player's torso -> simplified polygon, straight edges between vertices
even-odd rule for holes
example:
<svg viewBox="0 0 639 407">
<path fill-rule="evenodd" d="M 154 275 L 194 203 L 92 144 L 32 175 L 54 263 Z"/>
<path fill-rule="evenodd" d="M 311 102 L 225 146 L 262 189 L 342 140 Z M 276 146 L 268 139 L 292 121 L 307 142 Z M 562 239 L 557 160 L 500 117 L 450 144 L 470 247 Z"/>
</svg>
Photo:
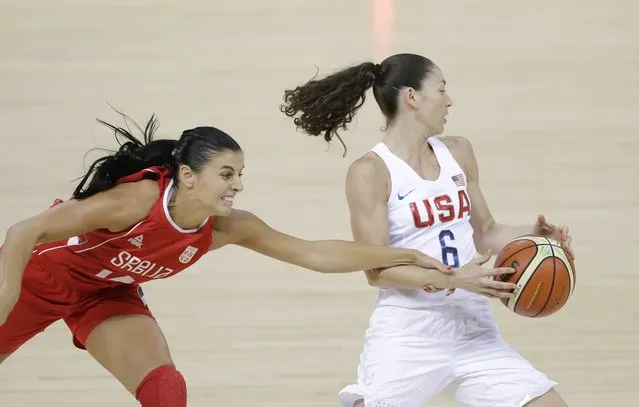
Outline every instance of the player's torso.
<svg viewBox="0 0 639 407">
<path fill-rule="evenodd" d="M 424 180 L 405 162 L 390 152 L 382 142 L 376 145 L 373 150 L 386 164 L 391 178 L 391 189 L 388 201 L 389 245 L 393 247 L 414 248 L 452 267 L 460 267 L 472 260 L 476 253 L 470 221 L 471 204 L 468 193 L 466 176 L 463 170 L 443 143 L 434 137 L 428 140 L 436 155 L 440 170 L 439 174 L 435 180 Z M 381 289 L 378 302 L 397 302 L 406 306 L 412 306 L 414 302 L 444 302 L 444 294 L 427 294 L 421 290 L 393 290 Z M 465 294 L 460 292 L 457 299 Z M 390 300 L 385 297 L 394 298 Z"/>
<path fill-rule="evenodd" d="M 65 241 L 37 245 L 34 255 L 42 265 L 53 270 L 63 268 L 69 272 L 69 276 L 88 283 L 104 283 L 108 285 L 122 283 L 138 283 L 171 277 L 194 263 L 209 250 L 212 240 L 212 219 L 207 219 L 197 230 L 183 230 L 173 222 L 168 211 L 168 203 L 173 190 L 173 182 L 163 173 L 158 181 L 160 197 L 146 218 L 126 230 L 115 233 L 104 230 L 99 230 L 73 237 Z"/>
</svg>

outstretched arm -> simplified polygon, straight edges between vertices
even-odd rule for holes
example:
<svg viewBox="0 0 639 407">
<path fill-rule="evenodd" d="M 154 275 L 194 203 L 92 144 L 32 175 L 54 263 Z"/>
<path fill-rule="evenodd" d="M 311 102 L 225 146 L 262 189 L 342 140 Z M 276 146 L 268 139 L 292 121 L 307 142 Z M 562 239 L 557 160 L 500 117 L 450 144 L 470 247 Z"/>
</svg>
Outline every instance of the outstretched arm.
<svg viewBox="0 0 639 407">
<path fill-rule="evenodd" d="M 307 241 L 275 230 L 252 213 L 234 210 L 231 216 L 216 218 L 212 250 L 231 244 L 242 246 L 278 260 L 323 273 L 345 273 L 364 270 L 372 285 L 401 288 L 421 288 L 427 285 L 444 288 L 462 288 L 488 296 L 506 296 L 510 294 L 498 290 L 512 290 L 512 284 L 495 281 L 492 277 L 501 274 L 514 272 L 510 269 L 484 269 L 479 265 L 488 260 L 488 257 L 473 262 L 454 273 L 439 261 L 417 250 L 386 247 L 387 234 L 386 213 L 378 209 L 373 211 L 377 220 L 382 222 L 383 227 L 366 229 L 364 225 L 368 215 L 373 214 L 363 210 L 355 220 L 356 224 L 362 222 L 356 234 L 356 242 L 340 240 L 327 240 Z M 365 183 L 361 185 L 372 185 L 372 183 Z"/>
<path fill-rule="evenodd" d="M 308 269 L 324 273 L 344 273 L 360 271 L 365 269 L 403 264 L 414 264 L 428 267 L 430 259 L 416 250 L 404 249 L 395 249 L 371 244 L 359 243 L 341 240 L 320 240 L 312 241 L 301 239 L 273 229 L 263 221 L 252 213 L 243 211 L 234 211 L 230 216 L 218 218 L 215 223 L 217 238 L 212 249 L 218 248 L 227 244 L 233 244 L 241 246 L 275 259 Z"/>
</svg>

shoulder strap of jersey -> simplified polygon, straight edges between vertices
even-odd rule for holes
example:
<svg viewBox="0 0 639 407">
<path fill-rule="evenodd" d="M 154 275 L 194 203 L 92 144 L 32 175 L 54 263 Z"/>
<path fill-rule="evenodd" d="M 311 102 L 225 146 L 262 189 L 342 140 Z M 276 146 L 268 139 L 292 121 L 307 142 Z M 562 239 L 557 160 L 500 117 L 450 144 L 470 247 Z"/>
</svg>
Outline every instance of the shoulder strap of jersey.
<svg viewBox="0 0 639 407">
<path fill-rule="evenodd" d="M 391 197 L 395 196 L 398 192 L 405 184 L 409 184 L 422 181 L 421 180 L 415 171 L 404 161 L 391 152 L 389 148 L 381 141 L 370 150 L 380 157 L 385 164 L 390 175 L 391 187 L 390 193 Z"/>
<path fill-rule="evenodd" d="M 387 165 L 394 160 L 393 159 L 393 155 L 388 148 L 383 142 L 379 142 L 370 150 L 373 152 L 381 158 Z"/>
<path fill-rule="evenodd" d="M 400 174 L 404 178 L 413 176 L 417 176 L 415 172 L 407 163 L 397 156 L 391 152 L 389 148 L 381 141 L 370 150 L 381 158 L 384 162 L 392 175 L 395 174 Z"/>
<path fill-rule="evenodd" d="M 439 163 L 442 171 L 459 173 L 460 171 L 463 173 L 461 166 L 454 157 L 446 145 L 440 140 L 436 137 L 431 137 L 426 141 L 431 145 Z"/>
</svg>

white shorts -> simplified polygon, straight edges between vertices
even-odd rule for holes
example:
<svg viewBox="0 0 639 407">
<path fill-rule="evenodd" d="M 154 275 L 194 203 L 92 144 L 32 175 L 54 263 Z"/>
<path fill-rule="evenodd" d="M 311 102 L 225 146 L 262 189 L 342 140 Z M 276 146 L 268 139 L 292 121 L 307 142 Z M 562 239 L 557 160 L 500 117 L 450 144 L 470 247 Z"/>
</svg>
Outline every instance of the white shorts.
<svg viewBox="0 0 639 407">
<path fill-rule="evenodd" d="M 525 359 L 507 345 L 501 337 L 486 302 L 472 299 L 466 299 L 457 303 L 427 310 L 409 309 L 389 306 L 379 307 L 373 313 L 365 338 L 365 345 L 360 357 L 357 384 L 347 386 L 338 394 L 343 407 L 352 407 L 358 400 L 364 400 L 366 407 L 422 407 L 431 398 L 441 392 L 447 393 L 459 403 L 475 407 L 520 407 L 549 391 L 557 384 L 536 369 Z"/>
</svg>

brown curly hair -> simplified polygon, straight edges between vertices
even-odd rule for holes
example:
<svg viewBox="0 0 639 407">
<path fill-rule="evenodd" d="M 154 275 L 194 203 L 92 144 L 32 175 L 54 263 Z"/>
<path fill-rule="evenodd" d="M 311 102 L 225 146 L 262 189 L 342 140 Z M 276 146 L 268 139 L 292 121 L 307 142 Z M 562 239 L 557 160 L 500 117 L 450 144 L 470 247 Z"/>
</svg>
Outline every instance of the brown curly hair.
<svg viewBox="0 0 639 407">
<path fill-rule="evenodd" d="M 436 66 L 431 60 L 420 55 L 412 54 L 394 54 L 378 64 L 367 62 L 345 68 L 322 79 L 313 79 L 302 85 L 284 91 L 284 101 L 279 110 L 293 119 L 297 128 L 312 136 L 322 136 L 329 143 L 335 135 L 344 146 L 344 157 L 346 153 L 346 146 L 337 132 L 339 129 L 346 130 L 358 110 L 365 103 L 367 90 L 372 87 L 374 96 L 381 111 L 384 115 L 388 125 L 394 120 L 398 109 L 398 95 L 401 89 L 405 87 L 421 90 L 423 82 Z"/>
</svg>

